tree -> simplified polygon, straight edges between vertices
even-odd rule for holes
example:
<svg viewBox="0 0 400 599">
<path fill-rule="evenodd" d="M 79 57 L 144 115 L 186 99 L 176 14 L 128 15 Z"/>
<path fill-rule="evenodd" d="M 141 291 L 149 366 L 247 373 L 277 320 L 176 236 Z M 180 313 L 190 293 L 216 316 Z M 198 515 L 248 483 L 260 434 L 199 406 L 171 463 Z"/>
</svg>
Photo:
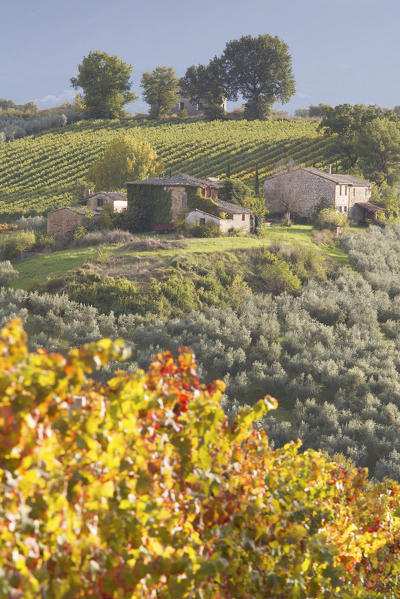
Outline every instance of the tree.
<svg viewBox="0 0 400 599">
<path fill-rule="evenodd" d="M 385 116 L 367 123 L 357 135 L 357 146 L 359 150 L 361 166 L 365 175 L 380 185 L 384 180 L 390 187 L 400 178 L 400 123 L 396 116 L 396 122 L 389 117 Z"/>
<path fill-rule="evenodd" d="M 346 159 L 349 170 L 354 168 L 359 158 L 358 134 L 362 129 L 366 123 L 379 117 L 377 113 L 373 108 L 358 104 L 358 105 L 343 104 L 335 107 L 327 106 L 323 107 L 322 112 L 323 118 L 318 128 L 328 135 L 337 135 L 335 146 L 336 153 L 338 153 Z"/>
<path fill-rule="evenodd" d="M 130 91 L 131 83 L 129 79 L 132 71 L 132 65 L 126 64 L 116 56 L 111 56 L 105 52 L 95 51 L 90 51 L 88 56 L 83 58 L 82 62 L 78 67 L 79 75 L 70 79 L 73 89 L 83 88 L 83 104 L 86 115 L 90 118 L 115 118 L 121 115 L 124 105 L 137 99 L 136 95 Z"/>
<path fill-rule="evenodd" d="M 207 65 L 193 65 L 187 69 L 185 76 L 181 79 L 179 84 L 182 94 L 190 99 L 191 102 L 199 104 L 199 106 L 204 112 L 207 118 L 213 119 L 220 118 L 224 115 L 224 111 L 223 104 L 227 94 L 226 86 L 224 80 L 224 75 L 219 59 L 215 58 Z"/>
<path fill-rule="evenodd" d="M 326 109 L 330 108 L 330 105 L 321 103 L 317 105 L 310 105 L 308 111 L 309 116 L 311 117 L 315 117 L 319 118 L 324 116 L 325 112 Z"/>
<path fill-rule="evenodd" d="M 318 128 L 328 135 L 337 135 L 335 146 L 336 151 L 346 159 L 348 168 L 353 169 L 356 165 L 362 152 L 362 146 L 360 143 L 360 138 L 367 124 L 378 119 L 386 119 L 393 122 L 398 122 L 398 118 L 393 111 L 381 107 L 377 105 L 372 106 L 343 104 L 335 107 L 327 105 L 322 109 L 323 118 Z"/>
<path fill-rule="evenodd" d="M 219 198 L 224 201 L 233 203 L 241 206 L 245 206 L 246 199 L 253 196 L 253 190 L 244 183 L 238 179 L 228 178 L 223 181 L 223 185 L 218 194 Z"/>
<path fill-rule="evenodd" d="M 391 215 L 398 216 L 400 213 L 400 195 L 398 190 L 395 185 L 391 186 L 386 183 L 386 181 L 382 181 L 382 182 L 379 186 L 375 184 L 372 188 L 371 200 L 375 203 L 382 206 Z"/>
<path fill-rule="evenodd" d="M 106 149 L 103 157 L 90 168 L 88 174 L 88 179 L 94 182 L 96 190 L 118 190 L 123 188 L 128 180 L 141 180 L 152 176 L 162 174 L 163 166 L 156 153 L 146 141 L 138 141 L 128 135 L 121 135 L 114 140 Z"/>
<path fill-rule="evenodd" d="M 255 222 L 253 228 L 255 232 L 257 232 L 260 224 L 263 222 L 266 211 L 265 200 L 264 198 L 254 194 L 252 189 L 238 179 L 228 178 L 224 180 L 222 188 L 219 191 L 219 197 L 221 200 L 229 202 L 248 208 L 254 212 L 255 216 Z"/>
<path fill-rule="evenodd" d="M 277 37 L 266 34 L 255 37 L 248 35 L 227 43 L 224 51 L 219 61 L 225 78 L 229 99 L 237 100 L 240 95 L 245 101 L 245 114 L 248 119 L 263 119 L 267 118 L 274 102 L 278 100 L 285 104 L 295 92 L 295 83 L 292 71 L 291 57 L 288 51 L 288 45 Z"/>
<path fill-rule="evenodd" d="M 141 86 L 144 91 L 143 95 L 144 99 L 150 106 L 150 117 L 157 119 L 168 114 L 178 101 L 178 79 L 173 68 L 169 67 L 161 66 L 155 69 L 151 72 L 145 72 L 142 77 Z"/>
</svg>

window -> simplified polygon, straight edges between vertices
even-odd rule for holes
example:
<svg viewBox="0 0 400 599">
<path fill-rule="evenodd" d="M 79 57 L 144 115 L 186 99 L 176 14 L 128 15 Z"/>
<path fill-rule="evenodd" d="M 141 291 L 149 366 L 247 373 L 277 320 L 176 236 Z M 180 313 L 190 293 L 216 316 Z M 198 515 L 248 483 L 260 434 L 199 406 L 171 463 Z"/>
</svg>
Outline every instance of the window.
<svg viewBox="0 0 400 599">
<path fill-rule="evenodd" d="M 347 212 L 347 206 L 344 206 L 343 209 L 344 212 Z"/>
<path fill-rule="evenodd" d="M 205 225 L 206 223 L 206 219 L 204 218 L 200 218 L 199 221 L 200 225 Z"/>
<path fill-rule="evenodd" d="M 182 100 L 180 103 L 180 111 L 183 111 L 185 108 L 184 102 Z"/>
<path fill-rule="evenodd" d="M 243 213 L 242 216 L 242 221 L 245 221 L 246 217 L 245 213 Z"/>
<path fill-rule="evenodd" d="M 104 204 L 104 198 L 98 198 L 97 201 L 97 207 L 102 207 Z"/>
</svg>

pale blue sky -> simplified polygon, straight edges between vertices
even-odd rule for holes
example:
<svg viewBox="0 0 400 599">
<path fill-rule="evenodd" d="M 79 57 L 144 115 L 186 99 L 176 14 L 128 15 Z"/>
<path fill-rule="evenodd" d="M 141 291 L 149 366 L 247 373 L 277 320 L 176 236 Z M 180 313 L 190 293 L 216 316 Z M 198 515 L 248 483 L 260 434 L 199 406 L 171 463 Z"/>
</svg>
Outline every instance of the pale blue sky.
<svg viewBox="0 0 400 599">
<path fill-rule="evenodd" d="M 20 0 L 16 2 L 0 0 L 0 97 L 10 98 L 19 103 L 36 100 L 41 108 L 74 97 L 68 80 L 77 73 L 77 65 L 90 50 L 100 50 L 116 55 L 133 66 L 133 88 L 139 95 L 141 74 L 159 65 L 173 66 L 180 77 L 191 64 L 206 63 L 213 56 L 222 52 L 226 41 L 248 34 L 255 35 L 262 33 L 277 35 L 287 43 L 293 58 L 293 66 L 297 89 L 296 94 L 285 108 L 292 113 L 296 108 L 326 102 L 334 105 L 345 102 L 375 103 L 390 107 L 400 104 L 400 0 L 107 0 Z M 131 106 L 133 112 L 146 110 L 146 106 L 141 100 Z"/>
</svg>

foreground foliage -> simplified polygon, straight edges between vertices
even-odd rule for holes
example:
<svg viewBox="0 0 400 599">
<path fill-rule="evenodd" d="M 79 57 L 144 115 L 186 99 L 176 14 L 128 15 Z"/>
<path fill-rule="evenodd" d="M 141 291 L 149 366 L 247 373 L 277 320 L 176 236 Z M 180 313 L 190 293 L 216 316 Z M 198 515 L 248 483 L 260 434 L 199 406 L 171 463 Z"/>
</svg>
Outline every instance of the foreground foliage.
<svg viewBox="0 0 400 599">
<path fill-rule="evenodd" d="M 272 452 L 265 433 L 252 425 L 277 403 L 268 395 L 251 409 L 245 409 L 230 424 L 219 406 L 222 382 L 202 386 L 198 380 L 193 355 L 184 348 L 175 362 L 169 353 L 159 354 L 148 370 L 131 375 L 120 371 L 105 385 L 96 384 L 85 376 L 108 360 L 125 357 L 122 343 L 105 340 L 71 351 L 67 357 L 42 351 L 29 355 L 19 321 L 14 321 L 0 332 L 0 384 L 3 392 L 0 407 L 0 474 L 2 481 L 0 555 L 0 596 L 18 598 L 74 599 L 93 596 L 99 599 L 201 598 L 216 599 L 396 597 L 399 543 L 398 490 L 388 481 L 383 485 L 366 484 L 366 471 L 344 469 L 311 450 L 299 455 L 297 442 Z"/>
</svg>

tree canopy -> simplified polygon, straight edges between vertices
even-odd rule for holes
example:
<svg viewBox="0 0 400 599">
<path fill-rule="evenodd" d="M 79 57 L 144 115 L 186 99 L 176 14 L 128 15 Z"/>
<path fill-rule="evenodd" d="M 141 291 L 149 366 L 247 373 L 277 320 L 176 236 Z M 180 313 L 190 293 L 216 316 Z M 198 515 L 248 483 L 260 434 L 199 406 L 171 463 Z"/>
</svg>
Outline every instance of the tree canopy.
<svg viewBox="0 0 400 599">
<path fill-rule="evenodd" d="M 223 104 L 227 94 L 227 90 L 221 65 L 219 59 L 213 59 L 206 65 L 193 65 L 187 69 L 185 75 L 180 81 L 180 88 L 183 95 L 188 97 L 192 102 L 197 103 L 204 112 L 206 117 L 215 119 L 224 116 L 224 111 Z"/>
<path fill-rule="evenodd" d="M 360 157 L 360 165 L 365 175 L 379 184 L 385 182 L 392 186 L 400 177 L 400 122 L 397 118 L 394 120 L 385 116 L 368 122 L 357 134 L 357 145 Z"/>
<path fill-rule="evenodd" d="M 157 155 L 148 142 L 144 141 L 139 141 L 128 135 L 119 135 L 106 149 L 103 157 L 90 168 L 87 176 L 88 180 L 94 182 L 96 190 L 118 190 L 124 188 L 128 180 L 140 180 L 161 174 L 163 166 Z"/>
<path fill-rule="evenodd" d="M 133 67 L 115 56 L 111 56 L 105 52 L 95 51 L 90 51 L 88 56 L 84 57 L 78 68 L 79 73 L 77 77 L 70 78 L 71 84 L 75 89 L 81 88 L 83 92 L 83 108 L 88 118 L 115 118 L 121 115 L 124 105 L 137 99 L 136 95 L 130 91 L 131 86 L 130 77 Z"/>
<path fill-rule="evenodd" d="M 370 123 L 379 120 L 389 121 L 398 124 L 398 116 L 392 111 L 378 106 L 374 106 L 342 104 L 335 107 L 327 106 L 323 107 L 323 119 L 318 127 L 328 135 L 336 135 L 335 150 L 344 157 L 347 163 L 347 168 L 352 169 L 356 166 L 361 155 L 365 155 L 364 144 L 371 131 L 375 131 L 375 139 L 378 130 L 386 129 L 392 132 L 390 135 L 386 134 L 381 137 L 381 141 L 384 145 L 384 153 L 386 154 L 388 150 L 387 145 L 390 139 L 394 134 L 396 127 L 388 125 L 369 126 Z M 366 176 L 371 176 L 371 168 L 367 167 Z M 383 166 L 376 164 L 377 168 Z M 375 180 L 375 176 L 371 177 Z"/>
<path fill-rule="evenodd" d="M 159 66 L 151 72 L 145 72 L 142 77 L 141 86 L 144 91 L 143 95 L 144 99 L 150 106 L 150 117 L 156 119 L 168 114 L 177 103 L 179 98 L 178 95 L 178 85 L 179 81 L 173 68 L 164 66 Z"/>
<path fill-rule="evenodd" d="M 366 470 L 339 464 L 310 449 L 299 454 L 300 441 L 272 451 L 265 433 L 253 424 L 277 404 L 270 395 L 240 412 L 230 423 L 219 405 L 224 383 L 199 384 L 193 355 L 185 347 L 175 361 L 170 353 L 158 354 L 147 372 L 118 372 L 105 384 L 96 383 L 86 376 L 110 360 L 124 359 L 126 352 L 122 344 L 106 339 L 72 350 L 66 357 L 42 350 L 30 355 L 20 322 L 14 320 L 0 332 L 0 386 L 7 391 L 0 398 L 0 474 L 2 487 L 0 514 L 3 524 L 0 542 L 0 594 L 5 597 L 32 599 L 39 597 L 76 599 L 93 596 L 103 599 L 202 599 L 283 599 L 297 597 L 348 599 L 395 597 L 399 572 L 399 490 L 392 481 L 372 485 L 366 479 Z"/>
<path fill-rule="evenodd" d="M 287 102 L 295 92 L 295 83 L 292 70 L 291 56 L 288 51 L 288 45 L 276 36 L 275 37 L 265 34 L 254 38 L 250 35 L 244 36 L 237 40 L 232 40 L 227 43 L 224 52 L 219 60 L 224 73 L 229 99 L 236 101 L 240 95 L 245 101 L 245 116 L 250 119 L 263 119 L 267 117 L 274 102 L 279 100 L 283 103 Z"/>
</svg>

